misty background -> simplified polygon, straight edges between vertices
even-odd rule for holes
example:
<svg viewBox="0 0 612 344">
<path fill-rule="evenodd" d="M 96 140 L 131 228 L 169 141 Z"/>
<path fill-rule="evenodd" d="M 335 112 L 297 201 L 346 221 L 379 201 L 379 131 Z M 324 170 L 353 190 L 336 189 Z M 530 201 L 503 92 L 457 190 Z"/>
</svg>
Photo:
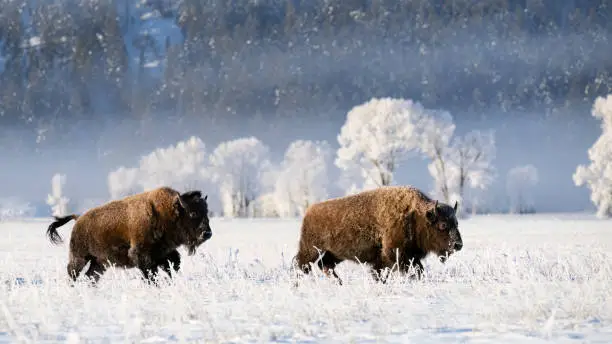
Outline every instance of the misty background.
<svg viewBox="0 0 612 344">
<path fill-rule="evenodd" d="M 41 216 L 51 213 L 44 201 L 51 190 L 51 177 L 56 173 L 67 174 L 65 194 L 75 203 L 108 198 L 107 175 L 117 167 L 134 165 L 142 155 L 195 135 L 205 141 L 209 153 L 221 141 L 254 135 L 270 147 L 274 158 L 280 160 L 289 143 L 297 139 L 327 140 L 335 151 L 338 146 L 336 138 L 349 110 L 373 97 L 402 97 L 421 102 L 425 107 L 451 111 L 459 135 L 471 129 L 495 129 L 497 178 L 487 192 L 491 211 L 507 211 L 506 172 L 515 165 L 534 164 L 540 174 L 534 199 L 537 212 L 593 211 L 588 189 L 576 187 L 571 179 L 577 165 L 588 162 L 587 150 L 600 134 L 599 122 L 590 115 L 594 98 L 612 93 L 611 7 L 606 0 L 243 0 L 64 0 L 58 1 L 0 0 L 0 198 L 17 198 L 34 204 Z M 432 181 L 423 158 L 406 160 L 395 173 L 395 182 L 431 190 Z M 331 196 L 343 193 L 330 184 Z M 333 182 L 339 171 L 331 165 Z"/>
</svg>

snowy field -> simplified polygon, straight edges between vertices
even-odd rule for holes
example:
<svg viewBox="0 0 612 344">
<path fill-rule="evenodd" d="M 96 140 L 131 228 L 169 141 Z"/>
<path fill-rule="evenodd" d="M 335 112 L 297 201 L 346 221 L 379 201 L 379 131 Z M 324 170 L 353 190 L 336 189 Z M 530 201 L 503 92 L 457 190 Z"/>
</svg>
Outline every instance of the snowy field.
<svg viewBox="0 0 612 344">
<path fill-rule="evenodd" d="M 160 288 L 147 287 L 140 281 L 136 270 L 109 270 L 96 288 L 80 284 L 71 289 L 66 282 L 67 245 L 52 246 L 45 236 L 48 218 L 0 223 L 0 277 L 0 343 L 17 342 L 123 343 L 190 342 L 224 343 L 263 342 L 369 343 L 378 342 L 403 343 L 535 343 L 539 342 L 572 343 L 612 343 L 612 221 L 597 220 L 588 215 L 539 215 L 518 217 L 500 215 L 475 217 L 460 223 L 465 247 L 444 265 L 431 259 L 426 260 L 427 277 L 422 281 L 396 279 L 385 285 L 374 283 L 361 266 L 345 262 L 337 268 L 346 285 L 339 286 L 322 277 L 305 279 L 297 289 L 293 288 L 294 278 L 287 268 L 295 252 L 299 231 L 299 220 L 212 220 L 213 238 L 202 246 L 195 257 L 183 256 L 183 270 L 171 285 L 164 283 Z M 67 242 L 73 221 L 59 230 Z"/>
</svg>

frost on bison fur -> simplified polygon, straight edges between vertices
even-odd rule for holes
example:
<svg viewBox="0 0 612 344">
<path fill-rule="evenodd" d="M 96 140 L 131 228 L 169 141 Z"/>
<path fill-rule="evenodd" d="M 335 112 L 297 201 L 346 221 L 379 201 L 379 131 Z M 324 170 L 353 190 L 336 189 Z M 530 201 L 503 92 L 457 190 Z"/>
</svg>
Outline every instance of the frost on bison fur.
<svg viewBox="0 0 612 344">
<path fill-rule="evenodd" d="M 311 263 L 315 263 L 327 274 L 331 273 L 342 283 L 333 269 L 337 264 L 345 260 L 371 264 L 374 278 L 384 283 L 381 273 L 387 268 L 392 268 L 397 262 L 402 273 L 410 272 L 412 266 L 420 279 L 423 268 L 421 261 L 429 253 L 437 254 L 443 263 L 448 256 L 461 249 L 463 245 L 456 216 L 457 202 L 453 207 L 433 200 L 417 189 L 409 186 L 386 186 L 367 191 L 353 195 L 329 200 L 314 204 L 307 209 L 302 224 L 298 253 L 295 257 L 295 261 L 300 269 L 306 274 L 310 272 Z"/>
<path fill-rule="evenodd" d="M 137 267 L 149 281 L 153 281 L 160 267 L 171 276 L 171 263 L 174 270 L 178 272 L 180 265 L 180 255 L 177 248 L 185 244 L 189 255 L 193 255 L 198 247 L 212 236 L 208 215 L 207 195 L 203 199 L 200 191 L 189 191 L 182 194 L 168 187 L 161 187 L 153 190 L 134 195 L 93 208 L 81 215 L 71 215 L 59 218 L 48 227 L 47 234 L 52 243 L 59 244 L 62 240 L 56 229 L 74 219 L 76 221 L 71 234 L 67 272 L 72 279 L 76 280 L 81 270 L 90 262 L 90 267 L 84 274 L 96 282 L 110 264 L 125 268 Z"/>
</svg>

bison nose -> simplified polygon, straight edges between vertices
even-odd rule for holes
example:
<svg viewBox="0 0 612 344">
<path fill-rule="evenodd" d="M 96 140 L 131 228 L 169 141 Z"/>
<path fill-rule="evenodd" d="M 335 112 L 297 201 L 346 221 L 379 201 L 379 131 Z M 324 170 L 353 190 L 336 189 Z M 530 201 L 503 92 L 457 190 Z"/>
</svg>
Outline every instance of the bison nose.
<svg viewBox="0 0 612 344">
<path fill-rule="evenodd" d="M 456 242 L 454 245 L 454 250 L 456 251 L 460 251 L 462 249 L 463 245 L 463 243 L 461 242 Z"/>
</svg>

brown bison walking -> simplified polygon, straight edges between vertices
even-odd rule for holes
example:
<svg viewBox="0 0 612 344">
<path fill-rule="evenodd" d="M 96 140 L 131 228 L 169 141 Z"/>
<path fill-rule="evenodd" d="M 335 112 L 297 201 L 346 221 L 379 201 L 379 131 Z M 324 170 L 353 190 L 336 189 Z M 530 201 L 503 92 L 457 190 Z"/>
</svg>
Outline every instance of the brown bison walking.
<svg viewBox="0 0 612 344">
<path fill-rule="evenodd" d="M 463 245 L 456 216 L 457 202 L 453 207 L 433 200 L 417 189 L 409 186 L 386 186 L 349 196 L 329 200 L 311 205 L 307 210 L 303 219 L 298 252 L 294 259 L 300 269 L 306 274 L 310 272 L 310 263 L 316 263 L 327 275 L 331 272 L 341 285 L 341 280 L 333 270 L 336 265 L 345 260 L 367 263 L 374 268 L 374 279 L 385 282 L 381 273 L 387 268 L 391 268 L 398 262 L 400 272 L 407 273 L 412 266 L 420 279 L 423 268 L 421 261 L 428 253 L 435 253 L 444 262 L 447 256 L 461 249 Z"/>
<path fill-rule="evenodd" d="M 207 195 L 202 199 L 200 191 L 191 191 L 181 194 L 176 190 L 166 187 L 162 187 L 149 191 L 134 195 L 93 208 L 82 215 L 71 215 L 59 218 L 48 227 L 47 234 L 52 243 L 59 244 L 62 240 L 56 229 L 73 219 L 77 221 L 72 230 L 67 271 L 74 281 L 87 263 L 91 263 L 85 275 L 96 282 L 110 264 L 125 268 L 137 267 L 143 274 L 145 278 L 152 281 L 159 267 L 171 276 L 171 263 L 174 270 L 178 272 L 180 265 L 180 255 L 176 248 L 184 244 L 187 248 L 189 255 L 193 255 L 198 247 L 212 236 L 208 215 Z"/>
</svg>

